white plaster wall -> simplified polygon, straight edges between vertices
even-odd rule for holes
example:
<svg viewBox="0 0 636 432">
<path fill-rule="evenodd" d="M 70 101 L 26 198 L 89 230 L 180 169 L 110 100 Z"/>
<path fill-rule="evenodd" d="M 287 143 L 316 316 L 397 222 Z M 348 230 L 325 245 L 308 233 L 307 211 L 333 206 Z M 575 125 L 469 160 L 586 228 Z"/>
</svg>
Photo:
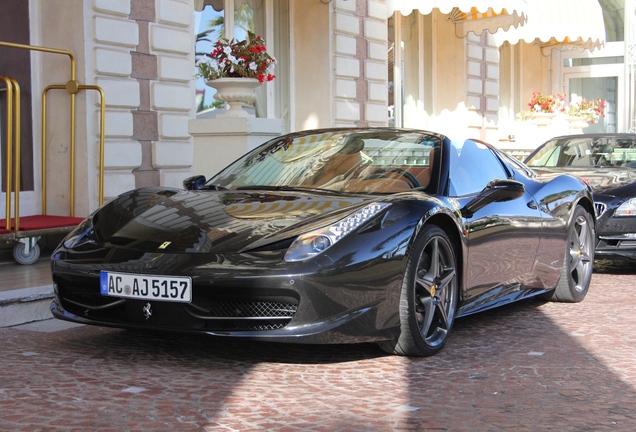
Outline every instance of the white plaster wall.
<svg viewBox="0 0 636 432">
<path fill-rule="evenodd" d="M 104 150 L 104 170 L 103 189 L 105 202 L 125 191 L 134 188 L 135 182 L 132 170 L 141 165 L 141 148 L 139 142 L 130 139 L 133 133 L 133 121 L 132 110 L 138 109 L 140 98 L 139 84 L 136 79 L 131 78 L 132 69 L 131 52 L 135 50 L 140 41 L 138 25 L 128 18 L 131 11 L 129 2 L 119 0 L 115 1 L 95 0 L 88 4 L 84 11 L 86 50 L 86 60 L 83 66 L 86 71 L 86 84 L 99 86 L 105 93 Z M 100 179 L 99 174 L 100 152 L 100 99 L 97 93 L 91 91 L 87 96 L 87 135 L 92 138 L 88 141 L 87 159 L 90 188 L 86 197 L 91 211 L 99 206 Z"/>
<path fill-rule="evenodd" d="M 388 71 L 386 41 L 387 36 L 386 5 L 383 1 L 369 0 L 365 4 L 366 16 L 362 14 L 363 10 L 358 10 L 356 2 L 339 0 L 334 2 L 333 21 L 334 25 L 332 34 L 334 49 L 333 57 L 334 71 L 334 116 L 333 125 L 349 127 L 362 125 L 375 126 L 386 126 L 388 119 L 387 107 L 388 103 L 387 85 Z M 365 52 L 358 53 L 360 39 L 364 40 Z M 358 88 L 362 84 L 364 88 Z"/>
<path fill-rule="evenodd" d="M 150 40 L 151 53 L 158 55 L 158 81 L 151 85 L 151 108 L 159 113 L 159 141 L 153 144 L 153 167 L 160 170 L 161 185 L 181 187 L 183 179 L 192 174 L 192 137 L 187 133 L 189 120 L 195 117 L 194 58 L 194 3 L 190 0 L 156 0 L 157 24 L 151 25 Z"/>
<path fill-rule="evenodd" d="M 133 114 L 141 104 L 141 91 L 138 79 L 132 76 L 131 51 L 135 52 L 140 41 L 139 24 L 130 18 L 130 0 L 120 1 L 95 0 L 84 21 L 94 23 L 86 30 L 91 34 L 87 41 L 87 52 L 90 57 L 87 61 L 88 80 L 103 88 L 106 94 L 106 114 L 105 171 L 104 194 L 106 200 L 135 187 L 133 171 L 141 165 L 141 144 L 134 137 L 134 123 Z M 149 54 L 157 56 L 157 79 L 150 82 L 150 110 L 158 112 L 158 141 L 153 143 L 152 166 L 160 171 L 161 185 L 180 186 L 181 180 L 191 174 L 192 156 L 192 138 L 187 132 L 187 122 L 194 116 L 193 49 L 193 4 L 187 0 L 156 0 L 155 5 L 156 22 L 148 24 L 148 40 Z M 98 137 L 98 98 L 92 97 L 92 106 L 95 112 L 92 130 L 92 136 Z M 98 167 L 98 152 L 92 155 L 91 169 L 96 175 Z M 91 194 L 91 206 L 96 207 L 97 195 Z M 170 175 L 162 175 L 161 170 L 169 170 Z"/>
</svg>

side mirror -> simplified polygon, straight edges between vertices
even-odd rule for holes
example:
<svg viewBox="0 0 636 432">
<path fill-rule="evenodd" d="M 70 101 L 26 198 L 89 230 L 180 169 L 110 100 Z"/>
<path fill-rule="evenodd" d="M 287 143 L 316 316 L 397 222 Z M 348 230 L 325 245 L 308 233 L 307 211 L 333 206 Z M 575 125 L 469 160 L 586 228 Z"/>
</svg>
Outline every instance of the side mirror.
<svg viewBox="0 0 636 432">
<path fill-rule="evenodd" d="M 206 181 L 206 180 L 205 176 L 201 175 L 197 175 L 185 179 L 184 181 L 183 179 L 183 185 L 186 190 L 196 190 L 200 189 L 205 185 Z"/>
<path fill-rule="evenodd" d="M 525 191 L 525 186 L 520 182 L 508 179 L 496 179 L 489 182 L 487 186 L 472 200 L 465 205 L 461 210 L 462 214 L 469 218 L 476 212 L 487 205 L 494 202 L 503 202 L 515 199 L 521 197 Z"/>
</svg>

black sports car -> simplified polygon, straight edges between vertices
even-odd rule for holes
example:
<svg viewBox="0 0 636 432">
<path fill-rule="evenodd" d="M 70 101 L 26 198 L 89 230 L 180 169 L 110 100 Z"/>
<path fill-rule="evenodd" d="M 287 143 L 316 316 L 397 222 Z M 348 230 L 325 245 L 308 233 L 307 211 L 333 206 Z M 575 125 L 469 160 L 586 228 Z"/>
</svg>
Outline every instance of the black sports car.
<svg viewBox="0 0 636 432">
<path fill-rule="evenodd" d="M 527 164 L 533 167 L 538 173 L 568 173 L 582 177 L 591 185 L 596 208 L 598 242 L 595 248 L 597 257 L 612 260 L 636 260 L 636 134 L 609 134 L 598 134 L 570 135 L 553 138 L 536 149 L 526 160 Z"/>
<path fill-rule="evenodd" d="M 56 297 L 50 308 L 55 317 L 81 323 L 128 328 L 168 330 L 286 342 L 327 343 L 377 342 L 384 351 L 406 355 L 433 355 L 444 346 L 456 318 L 533 296 L 571 302 L 584 300 L 591 278 L 595 236 L 593 199 L 589 187 L 579 178 L 566 174 L 542 178 L 524 165 L 478 140 L 455 142 L 439 134 L 423 131 L 380 128 L 376 129 L 324 129 L 288 134 L 267 142 L 206 181 L 202 175 L 184 180 L 185 189 L 150 187 L 127 192 L 100 208 L 65 238 L 52 255 L 52 271 Z"/>
</svg>

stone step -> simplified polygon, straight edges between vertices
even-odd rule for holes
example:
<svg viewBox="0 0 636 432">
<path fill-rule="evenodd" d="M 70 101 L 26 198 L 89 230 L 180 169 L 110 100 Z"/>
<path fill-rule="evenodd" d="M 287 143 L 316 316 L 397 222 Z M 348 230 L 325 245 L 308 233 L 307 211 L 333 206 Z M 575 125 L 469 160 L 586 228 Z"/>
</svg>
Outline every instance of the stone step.
<svg viewBox="0 0 636 432">
<path fill-rule="evenodd" d="M 54 296 L 53 288 L 52 284 L 43 286 L 4 291 L 0 292 L 0 327 L 9 327 L 27 323 L 51 319 L 52 317 L 49 307 Z"/>
</svg>

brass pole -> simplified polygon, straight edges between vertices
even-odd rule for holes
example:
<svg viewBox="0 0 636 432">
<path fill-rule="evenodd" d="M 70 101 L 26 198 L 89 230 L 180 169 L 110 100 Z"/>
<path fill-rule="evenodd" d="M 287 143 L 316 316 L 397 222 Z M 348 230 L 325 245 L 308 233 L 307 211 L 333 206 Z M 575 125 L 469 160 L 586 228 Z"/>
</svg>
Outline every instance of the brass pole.
<svg viewBox="0 0 636 432">
<path fill-rule="evenodd" d="M 42 215 L 47 215 L 46 192 L 46 181 L 47 183 L 46 174 L 46 163 L 47 165 L 46 156 L 46 121 L 47 123 L 46 114 L 46 105 L 47 93 L 49 88 L 47 87 L 42 94 L 42 135 L 41 140 L 42 144 L 41 153 L 42 162 L 41 171 L 41 183 L 42 195 L 41 199 L 42 203 L 42 210 L 41 208 Z"/>
<path fill-rule="evenodd" d="M 74 92 L 71 96 L 70 138 L 70 217 L 74 217 L 75 202 L 75 95 Z"/>
<path fill-rule="evenodd" d="M 11 79 L 14 87 L 14 108 L 15 112 L 14 119 L 15 130 L 14 135 L 14 156 L 15 160 L 14 175 L 14 207 L 15 223 L 14 230 L 19 231 L 19 198 L 21 186 L 20 179 L 20 155 L 21 149 L 20 126 L 20 114 L 21 110 L 20 105 L 20 87 L 18 83 L 15 79 Z"/>
<path fill-rule="evenodd" d="M 70 58 L 71 66 L 71 80 L 75 81 L 75 58 L 72 52 L 65 50 L 39 46 L 27 45 L 0 41 L 0 46 L 4 46 L 14 48 L 44 52 L 48 53 L 61 54 L 66 55 Z"/>
<path fill-rule="evenodd" d="M 103 206 L 104 194 L 104 182 L 105 148 L 105 95 L 103 89 L 98 86 L 88 85 L 80 85 L 78 89 L 96 90 L 100 95 L 100 145 L 99 168 L 99 206 Z"/>
<path fill-rule="evenodd" d="M 6 229 L 11 231 L 11 201 L 12 179 L 12 161 L 13 157 L 12 152 L 12 144 L 13 140 L 12 133 L 13 122 L 12 115 L 13 108 L 12 107 L 13 100 L 12 83 L 8 77 L 0 76 L 0 80 L 4 81 L 6 85 L 7 98 L 6 105 L 6 117 L 7 121 L 6 142 L 7 149 L 6 160 Z"/>
<path fill-rule="evenodd" d="M 67 83 L 64 88 L 71 96 L 70 128 L 70 216 L 74 217 L 75 201 L 75 123 L 76 101 L 76 94 L 78 93 L 80 84 L 73 79 Z"/>
</svg>

